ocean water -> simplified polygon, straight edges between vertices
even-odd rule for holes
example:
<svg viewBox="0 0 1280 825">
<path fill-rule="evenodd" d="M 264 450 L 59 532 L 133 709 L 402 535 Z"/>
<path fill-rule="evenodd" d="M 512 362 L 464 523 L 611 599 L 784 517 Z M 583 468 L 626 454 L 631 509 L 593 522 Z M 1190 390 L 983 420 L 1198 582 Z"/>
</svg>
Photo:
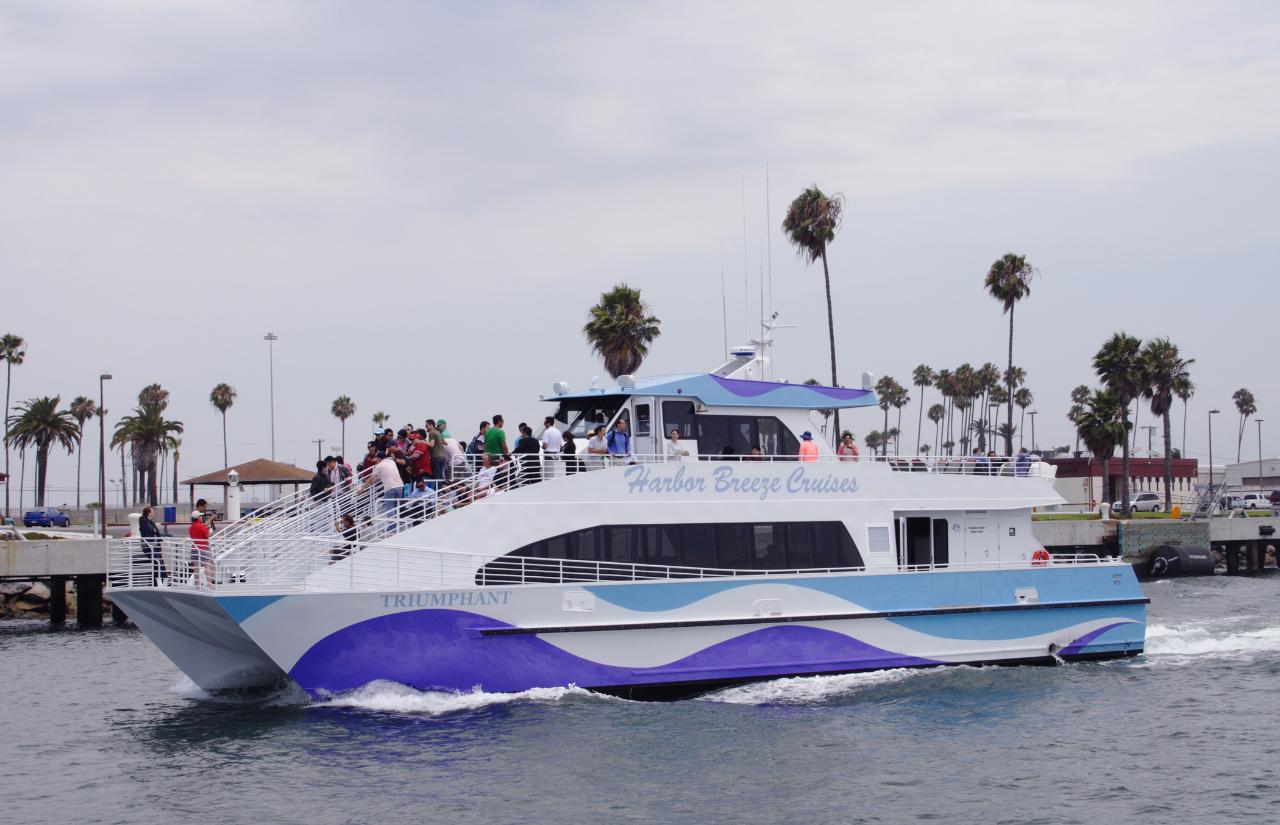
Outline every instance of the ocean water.
<svg viewBox="0 0 1280 825">
<path fill-rule="evenodd" d="M 122 823 L 742 823 L 1272 823 L 1280 821 L 1280 577 L 1195 579 L 1147 585 L 1152 601 L 1147 654 L 1133 660 L 1039 668 L 955 668 L 769 681 L 676 703 L 633 703 L 568 687 L 513 694 L 427 694 L 391 684 L 374 684 L 320 704 L 286 692 L 249 701 L 210 697 L 192 686 L 136 630 L 52 631 L 39 622 L 0 623 L 0 730 L 6 754 L 0 775 L 5 820 Z"/>
</svg>

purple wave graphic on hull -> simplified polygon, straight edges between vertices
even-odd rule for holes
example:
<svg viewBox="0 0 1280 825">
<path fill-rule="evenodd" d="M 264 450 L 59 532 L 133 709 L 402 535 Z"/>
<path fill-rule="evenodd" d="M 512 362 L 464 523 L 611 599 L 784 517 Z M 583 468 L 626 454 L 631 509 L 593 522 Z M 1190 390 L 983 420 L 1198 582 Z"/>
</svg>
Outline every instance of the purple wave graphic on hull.
<svg viewBox="0 0 1280 825">
<path fill-rule="evenodd" d="M 1098 637 L 1115 628 L 1129 624 L 1137 624 L 1134 622 L 1117 622 L 1106 625 L 1088 633 L 1074 640 L 1068 645 L 1059 651 L 1059 655 L 1065 658 L 1079 654 Z"/>
<path fill-rule="evenodd" d="M 511 627 L 487 617 L 463 611 L 421 610 L 374 618 L 339 630 L 313 645 L 292 668 L 289 675 L 311 694 L 347 691 L 375 680 L 389 680 L 420 689 L 468 690 L 478 685 L 491 692 L 516 692 L 533 688 L 573 684 L 589 688 L 737 679 L 942 664 L 936 661 L 888 651 L 832 631 L 798 625 L 770 626 L 721 642 L 685 657 L 657 667 L 635 668 L 605 665 L 568 653 L 534 635 L 481 636 L 480 629 Z"/>
</svg>

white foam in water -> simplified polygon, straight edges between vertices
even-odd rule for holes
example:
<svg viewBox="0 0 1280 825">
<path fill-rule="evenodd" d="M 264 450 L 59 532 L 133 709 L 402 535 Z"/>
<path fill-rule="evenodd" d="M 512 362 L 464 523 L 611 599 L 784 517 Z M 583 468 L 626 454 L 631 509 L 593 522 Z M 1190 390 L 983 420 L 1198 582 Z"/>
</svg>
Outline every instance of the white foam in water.
<svg viewBox="0 0 1280 825">
<path fill-rule="evenodd" d="M 1256 652 L 1280 651 L 1280 626 L 1267 627 L 1243 632 L 1215 632 L 1209 627 L 1201 625 L 1173 626 L 1151 625 L 1147 627 L 1145 653 L 1152 656 L 1198 656 L 1240 658 Z"/>
<path fill-rule="evenodd" d="M 513 693 L 490 693 L 477 690 L 469 692 L 421 691 L 394 682 L 377 681 L 340 695 L 319 702 L 317 706 L 346 707 L 386 713 L 440 715 L 474 710 L 492 705 L 520 702 L 556 702 L 569 697 L 611 698 L 576 687 L 539 688 Z"/>
<path fill-rule="evenodd" d="M 751 683 L 718 691 L 703 697 L 705 700 L 733 704 L 812 704 L 852 693 L 862 689 L 898 682 L 926 672 L 918 669 L 894 669 L 888 670 L 827 676 L 791 677 Z"/>
<path fill-rule="evenodd" d="M 195 684 L 190 678 L 183 674 L 176 683 L 169 688 L 169 692 L 179 696 L 185 698 L 207 701 L 212 699 L 212 695 Z"/>
</svg>

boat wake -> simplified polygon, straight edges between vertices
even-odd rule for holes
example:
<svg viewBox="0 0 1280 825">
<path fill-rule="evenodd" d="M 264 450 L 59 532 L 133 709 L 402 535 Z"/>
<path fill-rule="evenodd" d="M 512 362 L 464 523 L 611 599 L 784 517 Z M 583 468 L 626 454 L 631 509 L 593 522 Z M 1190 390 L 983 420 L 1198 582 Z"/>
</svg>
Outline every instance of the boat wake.
<svg viewBox="0 0 1280 825">
<path fill-rule="evenodd" d="M 933 669 L 902 669 L 897 669 L 826 676 L 790 677 L 726 688 L 700 697 L 704 701 L 732 704 L 763 705 L 767 704 L 800 705 L 811 705 L 849 696 L 865 689 L 876 688 L 929 674 Z"/>
<path fill-rule="evenodd" d="M 1208 625 L 1149 625 L 1146 630 L 1145 654 L 1149 657 L 1175 657 L 1248 658 L 1257 653 L 1280 651 L 1280 626 L 1265 627 L 1247 631 L 1236 632 L 1217 630 Z"/>
<path fill-rule="evenodd" d="M 382 713 L 435 716 L 472 711 L 490 706 L 523 703 L 556 703 L 568 699 L 597 699 L 611 701 L 623 701 L 576 687 L 537 688 L 513 693 L 490 693 L 478 689 L 468 692 L 420 691 L 398 683 L 386 681 L 376 681 L 351 691 L 315 702 L 313 707 L 348 708 Z"/>
</svg>

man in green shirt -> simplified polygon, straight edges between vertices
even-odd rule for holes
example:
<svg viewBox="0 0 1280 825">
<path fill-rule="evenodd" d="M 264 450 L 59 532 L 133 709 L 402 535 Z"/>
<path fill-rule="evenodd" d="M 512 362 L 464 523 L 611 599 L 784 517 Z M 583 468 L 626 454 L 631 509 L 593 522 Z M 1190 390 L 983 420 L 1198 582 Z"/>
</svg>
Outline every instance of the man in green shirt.
<svg viewBox="0 0 1280 825">
<path fill-rule="evenodd" d="M 492 420 L 493 424 L 486 430 L 484 439 L 485 457 L 485 466 L 492 466 L 503 463 L 509 454 L 505 433 L 502 428 L 504 421 L 503 416 L 495 415 Z"/>
<path fill-rule="evenodd" d="M 434 422 L 428 419 L 426 429 L 426 437 L 430 452 L 431 475 L 438 483 L 448 480 L 445 475 L 446 467 L 444 438 Z"/>
</svg>

